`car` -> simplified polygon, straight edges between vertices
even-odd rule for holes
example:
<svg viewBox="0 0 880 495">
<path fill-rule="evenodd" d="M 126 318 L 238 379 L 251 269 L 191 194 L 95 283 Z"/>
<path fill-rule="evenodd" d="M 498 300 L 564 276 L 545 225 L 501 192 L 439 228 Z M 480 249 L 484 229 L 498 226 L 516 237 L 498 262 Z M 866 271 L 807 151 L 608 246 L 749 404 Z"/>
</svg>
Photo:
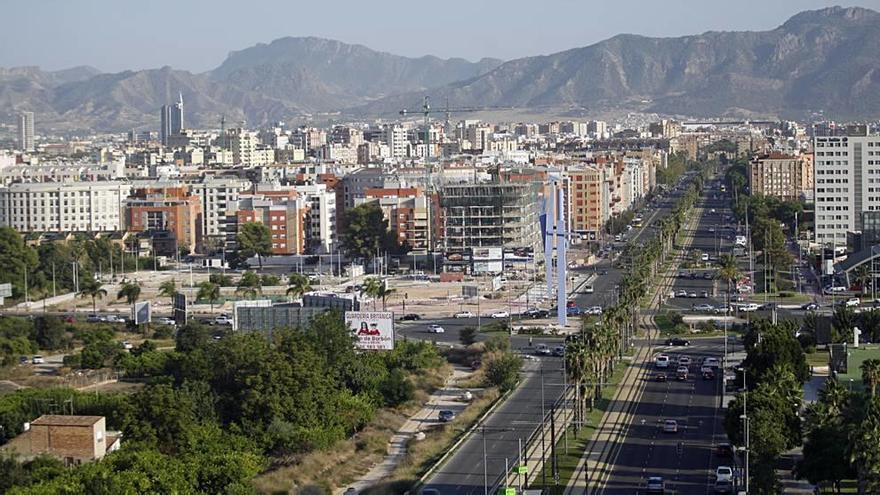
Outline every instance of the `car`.
<svg viewBox="0 0 880 495">
<path fill-rule="evenodd" d="M 815 311 L 819 309 L 819 305 L 815 302 L 811 302 L 805 304 L 801 306 L 801 309 L 807 311 Z"/>
<path fill-rule="evenodd" d="M 665 482 L 663 478 L 658 476 L 653 476 L 648 478 L 645 485 L 647 494 L 659 494 L 661 495 L 665 493 Z"/>
<path fill-rule="evenodd" d="M 161 317 L 157 319 L 157 323 L 164 325 L 172 325 L 170 326 L 176 325 L 176 321 L 172 318 L 168 317 Z"/>
<path fill-rule="evenodd" d="M 671 346 L 688 346 L 691 344 L 688 340 L 678 337 L 674 337 L 666 340 L 664 345 Z"/>
<path fill-rule="evenodd" d="M 690 292 L 688 295 L 689 298 L 697 298 L 698 296 L 696 292 Z"/>
<path fill-rule="evenodd" d="M 438 419 L 442 422 L 450 422 L 455 419 L 456 415 L 454 411 L 450 410 L 441 410 L 438 414 Z"/>
<path fill-rule="evenodd" d="M 44 364 L 45 362 L 43 356 L 39 355 L 34 355 L 31 360 L 32 364 Z"/>
<path fill-rule="evenodd" d="M 680 381 L 682 381 L 687 380 L 688 376 L 688 368 L 685 366 L 680 366 L 677 368 L 676 375 L 676 379 Z"/>
<path fill-rule="evenodd" d="M 857 297 L 853 297 L 848 299 L 843 304 L 847 307 L 858 307 L 860 304 L 860 299 Z"/>
<path fill-rule="evenodd" d="M 725 305 L 726 306 L 715 306 L 713 310 L 714 314 L 726 314 L 731 312 L 731 308 L 730 307 Z"/>
<path fill-rule="evenodd" d="M 535 354 L 540 355 L 544 355 L 548 356 L 552 354 L 552 352 L 550 348 L 545 344 L 538 344 L 535 348 Z"/>
<path fill-rule="evenodd" d="M 679 357 L 679 365 L 684 366 L 689 366 L 691 363 L 691 358 L 688 356 L 684 356 L 684 355 Z"/>
<path fill-rule="evenodd" d="M 20 356 L 19 360 L 19 364 L 21 365 L 25 365 L 29 363 L 30 361 L 30 359 L 26 356 Z"/>
<path fill-rule="evenodd" d="M 684 271 L 682 271 L 678 273 L 678 277 L 681 278 L 686 278 L 688 275 L 688 273 Z"/>
<path fill-rule="evenodd" d="M 708 229 L 709 233 L 713 233 L 715 232 L 715 228 L 713 227 L 711 227 Z"/>
<path fill-rule="evenodd" d="M 684 290 L 680 290 L 676 293 L 676 297 L 681 297 L 683 298 L 688 297 L 688 292 Z"/>
<path fill-rule="evenodd" d="M 565 346 L 558 346 L 553 349 L 552 354 L 557 357 L 563 357 L 565 354 Z"/>
<path fill-rule="evenodd" d="M 726 495 L 734 493 L 733 482 L 730 480 L 719 480 L 715 482 L 714 489 L 714 493 L 718 495 Z"/>
<path fill-rule="evenodd" d="M 583 293 L 587 294 L 591 294 L 595 292 L 594 287 L 593 285 L 585 285 L 583 289 Z"/>
<path fill-rule="evenodd" d="M 96 314 L 89 314 L 86 319 L 87 322 L 92 323 L 96 323 L 102 321 L 100 316 Z"/>
<path fill-rule="evenodd" d="M 577 307 L 575 306 L 573 307 L 568 307 L 566 308 L 566 312 L 567 316 L 577 316 L 581 314 L 581 310 Z"/>
<path fill-rule="evenodd" d="M 705 262 L 708 261 L 709 261 L 709 254 L 707 253 L 703 253 L 701 256 L 701 261 Z"/>
<path fill-rule="evenodd" d="M 701 291 L 700 296 L 702 298 L 708 298 L 709 296 L 709 295 L 708 291 Z"/>
<path fill-rule="evenodd" d="M 445 329 L 441 326 L 437 324 L 430 324 L 428 328 L 428 332 L 431 333 L 445 333 Z"/>
<path fill-rule="evenodd" d="M 721 481 L 729 481 L 733 479 L 733 470 L 730 466 L 726 466 L 722 465 L 717 467 L 715 475 L 716 476 L 716 480 Z"/>
<path fill-rule="evenodd" d="M 118 323 L 125 322 L 125 319 L 116 315 L 110 314 L 112 315 L 107 315 L 105 321 L 109 323 Z"/>
<path fill-rule="evenodd" d="M 658 382 L 666 382 L 667 380 L 667 374 L 662 372 L 659 372 L 654 375 L 655 380 Z"/>
<path fill-rule="evenodd" d="M 827 286 L 824 288 L 824 292 L 829 294 L 836 293 L 844 292 L 846 291 L 846 287 L 840 286 Z"/>
<path fill-rule="evenodd" d="M 214 318 L 213 323 L 215 325 L 230 325 L 232 324 L 232 320 L 227 316 L 229 315 L 222 314 Z"/>
<path fill-rule="evenodd" d="M 743 312 L 753 312 L 757 311 L 761 307 L 756 303 L 748 303 L 746 304 L 742 304 L 739 306 L 739 310 Z"/>
<path fill-rule="evenodd" d="M 660 369 L 664 369 L 669 367 L 669 364 L 670 360 L 668 356 L 664 355 L 660 354 L 662 355 L 658 355 L 655 359 L 655 366 Z"/>
<path fill-rule="evenodd" d="M 733 458 L 734 454 L 734 449 L 730 443 L 719 443 L 716 447 L 715 452 L 716 450 L 716 456 L 720 458 Z"/>
<path fill-rule="evenodd" d="M 601 270 L 599 274 L 602 276 L 604 276 L 608 274 L 608 271 L 606 270 Z"/>
<path fill-rule="evenodd" d="M 676 293 L 674 290 L 670 290 L 667 295 L 667 298 L 671 299 L 676 297 Z"/>
<path fill-rule="evenodd" d="M 408 314 L 406 314 L 400 318 L 403 321 L 417 321 L 421 319 L 420 315 L 412 313 Z"/>
<path fill-rule="evenodd" d="M 121 343 L 122 347 L 126 350 L 130 350 L 133 349 L 133 345 L 128 341 L 124 341 Z"/>
<path fill-rule="evenodd" d="M 510 316 L 509 312 L 505 311 L 497 311 L 490 314 L 490 318 L 496 319 L 509 318 Z"/>
<path fill-rule="evenodd" d="M 702 365 L 708 367 L 715 369 L 719 368 L 720 367 L 720 363 L 718 359 L 713 357 L 708 357 L 703 361 Z"/>
<path fill-rule="evenodd" d="M 715 373 L 713 368 L 704 366 L 702 367 L 701 368 L 701 375 L 704 380 L 711 380 L 715 378 Z"/>
<path fill-rule="evenodd" d="M 585 310 L 585 314 L 590 315 L 601 316 L 603 313 L 603 308 L 600 306 L 594 306 Z"/>
<path fill-rule="evenodd" d="M 693 310 L 695 311 L 702 312 L 710 312 L 714 311 L 714 306 L 710 304 L 697 304 L 693 306 Z"/>
<path fill-rule="evenodd" d="M 706 280 L 711 280 L 712 278 L 712 273 L 710 272 L 704 272 L 703 274 L 703 278 Z"/>
<path fill-rule="evenodd" d="M 662 429 L 664 433 L 678 433 L 678 424 L 676 420 L 670 419 L 666 419 L 663 423 Z"/>
<path fill-rule="evenodd" d="M 463 311 L 455 313 L 454 318 L 458 319 L 467 318 L 472 318 L 475 316 L 472 312 L 468 311 Z"/>
</svg>

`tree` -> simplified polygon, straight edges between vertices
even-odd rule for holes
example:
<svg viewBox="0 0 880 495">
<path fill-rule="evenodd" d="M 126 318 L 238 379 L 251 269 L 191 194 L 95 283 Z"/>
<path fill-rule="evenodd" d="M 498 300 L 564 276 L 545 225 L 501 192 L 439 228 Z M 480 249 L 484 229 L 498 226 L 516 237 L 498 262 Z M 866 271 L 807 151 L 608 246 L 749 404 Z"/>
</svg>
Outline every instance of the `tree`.
<svg viewBox="0 0 880 495">
<path fill-rule="evenodd" d="M 55 316 L 39 316 L 35 318 L 33 327 L 34 331 L 33 339 L 41 349 L 54 350 L 65 348 L 67 342 L 66 335 L 66 330 L 61 320 Z"/>
<path fill-rule="evenodd" d="M 140 285 L 136 282 L 130 282 L 122 285 L 120 289 L 117 294 L 117 299 L 125 299 L 128 304 L 135 304 L 139 298 L 141 291 Z"/>
<path fill-rule="evenodd" d="M 262 261 L 264 256 L 268 256 L 272 254 L 272 243 L 270 230 L 266 225 L 256 222 L 247 222 L 240 226 L 237 238 L 239 248 L 238 251 L 242 257 L 249 258 L 255 255 L 258 257 L 259 267 L 261 271 L 263 266 Z"/>
<path fill-rule="evenodd" d="M 477 332 L 476 328 L 472 327 L 465 327 L 460 331 L 459 338 L 461 344 L 465 346 L 469 346 L 476 342 L 476 338 Z"/>
<path fill-rule="evenodd" d="M 396 289 L 388 288 L 387 281 L 380 279 L 377 277 L 370 277 L 364 280 L 360 293 L 365 294 L 373 299 L 373 307 L 375 311 L 376 300 L 381 298 L 382 302 L 383 311 L 386 310 L 386 298 L 397 290 Z"/>
<path fill-rule="evenodd" d="M 33 284 L 33 271 L 38 265 L 37 253 L 33 249 L 26 245 L 21 235 L 11 227 L 0 227 L 0 283 L 11 283 L 14 298 L 22 298 L 25 294 L 25 273 L 30 279 L 28 284 Z"/>
<path fill-rule="evenodd" d="M 860 367 L 864 384 L 868 388 L 871 397 L 875 397 L 878 384 L 880 384 L 880 359 L 869 359 L 864 361 L 863 361 Z"/>
<path fill-rule="evenodd" d="M 519 379 L 519 372 L 522 366 L 522 359 L 508 352 L 492 353 L 484 360 L 483 366 L 485 370 L 485 374 L 488 384 L 499 388 L 503 393 L 513 389 L 516 385 Z"/>
<path fill-rule="evenodd" d="M 738 266 L 736 257 L 728 253 L 720 255 L 718 262 L 719 267 L 718 274 L 718 278 L 726 282 L 728 286 L 728 293 L 732 293 L 734 285 L 741 275 L 741 273 Z"/>
<path fill-rule="evenodd" d="M 354 257 L 366 259 L 371 259 L 379 252 L 396 246 L 388 246 L 389 229 L 387 221 L 382 210 L 377 203 L 370 202 L 346 210 L 343 219 L 344 230 L 341 235 L 341 244 L 344 250 Z"/>
<path fill-rule="evenodd" d="M 832 328 L 834 331 L 833 339 L 835 343 L 851 342 L 855 325 L 856 317 L 855 313 L 852 308 L 843 305 L 839 305 L 834 310 L 832 317 Z"/>
<path fill-rule="evenodd" d="M 237 287 L 236 292 L 249 298 L 254 297 L 261 291 L 262 285 L 262 281 L 259 275 L 252 271 L 247 271 L 242 274 Z"/>
<path fill-rule="evenodd" d="M 290 296 L 294 299 L 300 299 L 303 295 L 312 290 L 311 282 L 308 277 L 300 273 L 290 273 L 288 282 L 289 286 L 286 291 L 286 294 Z"/>
<path fill-rule="evenodd" d="M 880 443 L 880 396 L 870 396 L 866 401 L 861 420 L 856 422 L 856 426 L 850 436 L 850 443 L 851 447 L 850 460 L 856 468 L 858 481 L 858 491 L 860 495 L 872 494 L 880 492 L 880 451 L 877 447 Z"/>
<path fill-rule="evenodd" d="M 212 313 L 214 304 L 220 297 L 221 291 L 219 285 L 210 281 L 206 281 L 199 284 L 199 289 L 197 293 L 197 300 L 206 300 L 209 302 Z"/>
<path fill-rule="evenodd" d="M 93 278 L 82 281 L 80 288 L 80 297 L 84 298 L 88 297 L 92 299 L 93 307 L 93 313 L 96 312 L 96 300 L 102 298 L 107 295 L 107 291 L 102 288 L 102 284 Z"/>
<path fill-rule="evenodd" d="M 393 407 L 404 403 L 410 400 L 414 397 L 414 386 L 408 378 L 406 374 L 402 369 L 396 368 L 389 373 L 381 386 L 381 392 L 386 405 Z"/>
<path fill-rule="evenodd" d="M 171 303 L 173 306 L 175 296 L 179 293 L 177 290 L 175 281 L 172 279 L 162 282 L 159 286 L 158 295 L 168 297 L 171 299 Z"/>
<path fill-rule="evenodd" d="M 870 267 L 867 263 L 863 263 L 856 268 L 853 273 L 853 278 L 854 282 L 858 285 L 863 295 L 867 293 L 868 286 L 872 283 L 872 276 Z"/>
</svg>

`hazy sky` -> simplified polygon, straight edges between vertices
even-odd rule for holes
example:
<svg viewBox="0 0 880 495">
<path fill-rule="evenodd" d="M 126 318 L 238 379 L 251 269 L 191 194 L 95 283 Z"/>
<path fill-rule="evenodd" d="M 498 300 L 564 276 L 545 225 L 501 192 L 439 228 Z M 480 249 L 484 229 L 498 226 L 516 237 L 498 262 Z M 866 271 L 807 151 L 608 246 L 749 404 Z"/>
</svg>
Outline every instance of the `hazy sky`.
<svg viewBox="0 0 880 495">
<path fill-rule="evenodd" d="M 801 10 L 820 8 L 841 3 L 812 0 L 507 0 L 502 1 L 472 0 L 267 0 L 245 1 L 205 0 L 0 0 L 0 11 L 5 19 L 0 30 L 0 67 L 35 65 L 52 70 L 78 65 L 92 65 L 106 72 L 167 66 L 199 72 L 218 66 L 229 52 L 285 36 L 317 36 L 366 45 L 371 48 L 407 56 L 431 54 L 443 57 L 457 56 L 473 60 L 488 56 L 506 59 L 549 53 L 590 44 L 624 32 L 652 36 L 678 36 L 714 30 L 770 30 Z M 860 0 L 844 3 L 880 10 L 880 0 Z"/>
</svg>

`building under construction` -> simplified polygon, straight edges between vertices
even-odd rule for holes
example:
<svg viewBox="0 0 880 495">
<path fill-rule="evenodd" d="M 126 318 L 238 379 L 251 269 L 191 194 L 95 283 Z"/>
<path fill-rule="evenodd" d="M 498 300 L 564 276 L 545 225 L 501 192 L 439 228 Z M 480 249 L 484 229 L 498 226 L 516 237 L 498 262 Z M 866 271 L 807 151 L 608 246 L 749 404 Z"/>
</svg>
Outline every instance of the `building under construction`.
<svg viewBox="0 0 880 495">
<path fill-rule="evenodd" d="M 445 248 L 456 250 L 479 247 L 522 248 L 540 249 L 541 242 L 539 221 L 540 203 L 542 195 L 542 183 L 538 181 L 502 182 L 470 184 L 450 184 L 442 187 L 441 206 L 443 213 L 444 239 Z"/>
</svg>

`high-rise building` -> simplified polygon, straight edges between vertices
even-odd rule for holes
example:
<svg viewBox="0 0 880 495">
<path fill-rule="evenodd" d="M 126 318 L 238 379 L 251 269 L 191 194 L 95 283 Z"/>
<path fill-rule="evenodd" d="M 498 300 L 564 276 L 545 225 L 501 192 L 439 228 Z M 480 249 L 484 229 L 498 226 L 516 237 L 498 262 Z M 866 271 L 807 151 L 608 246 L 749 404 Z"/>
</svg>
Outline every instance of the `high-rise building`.
<svg viewBox="0 0 880 495">
<path fill-rule="evenodd" d="M 776 152 L 755 158 L 749 165 L 749 188 L 750 194 L 776 197 L 784 200 L 795 201 L 800 199 L 804 193 L 803 187 L 805 183 L 804 177 L 806 161 L 801 157 L 788 155 Z"/>
<path fill-rule="evenodd" d="M 814 157 L 815 239 L 818 243 L 845 245 L 848 231 L 859 231 L 863 230 L 862 213 L 872 211 L 880 211 L 880 136 L 867 134 L 863 128 L 860 132 L 852 132 L 847 136 L 814 137 Z"/>
<path fill-rule="evenodd" d="M 21 112 L 18 118 L 18 138 L 20 149 L 23 151 L 34 151 L 35 147 L 34 134 L 34 112 Z"/>
<path fill-rule="evenodd" d="M 161 107 L 160 120 L 160 140 L 162 145 L 167 146 L 169 137 L 180 132 L 183 127 L 183 105 L 182 94 L 179 94 L 179 101 L 171 105 L 164 105 Z"/>
</svg>

